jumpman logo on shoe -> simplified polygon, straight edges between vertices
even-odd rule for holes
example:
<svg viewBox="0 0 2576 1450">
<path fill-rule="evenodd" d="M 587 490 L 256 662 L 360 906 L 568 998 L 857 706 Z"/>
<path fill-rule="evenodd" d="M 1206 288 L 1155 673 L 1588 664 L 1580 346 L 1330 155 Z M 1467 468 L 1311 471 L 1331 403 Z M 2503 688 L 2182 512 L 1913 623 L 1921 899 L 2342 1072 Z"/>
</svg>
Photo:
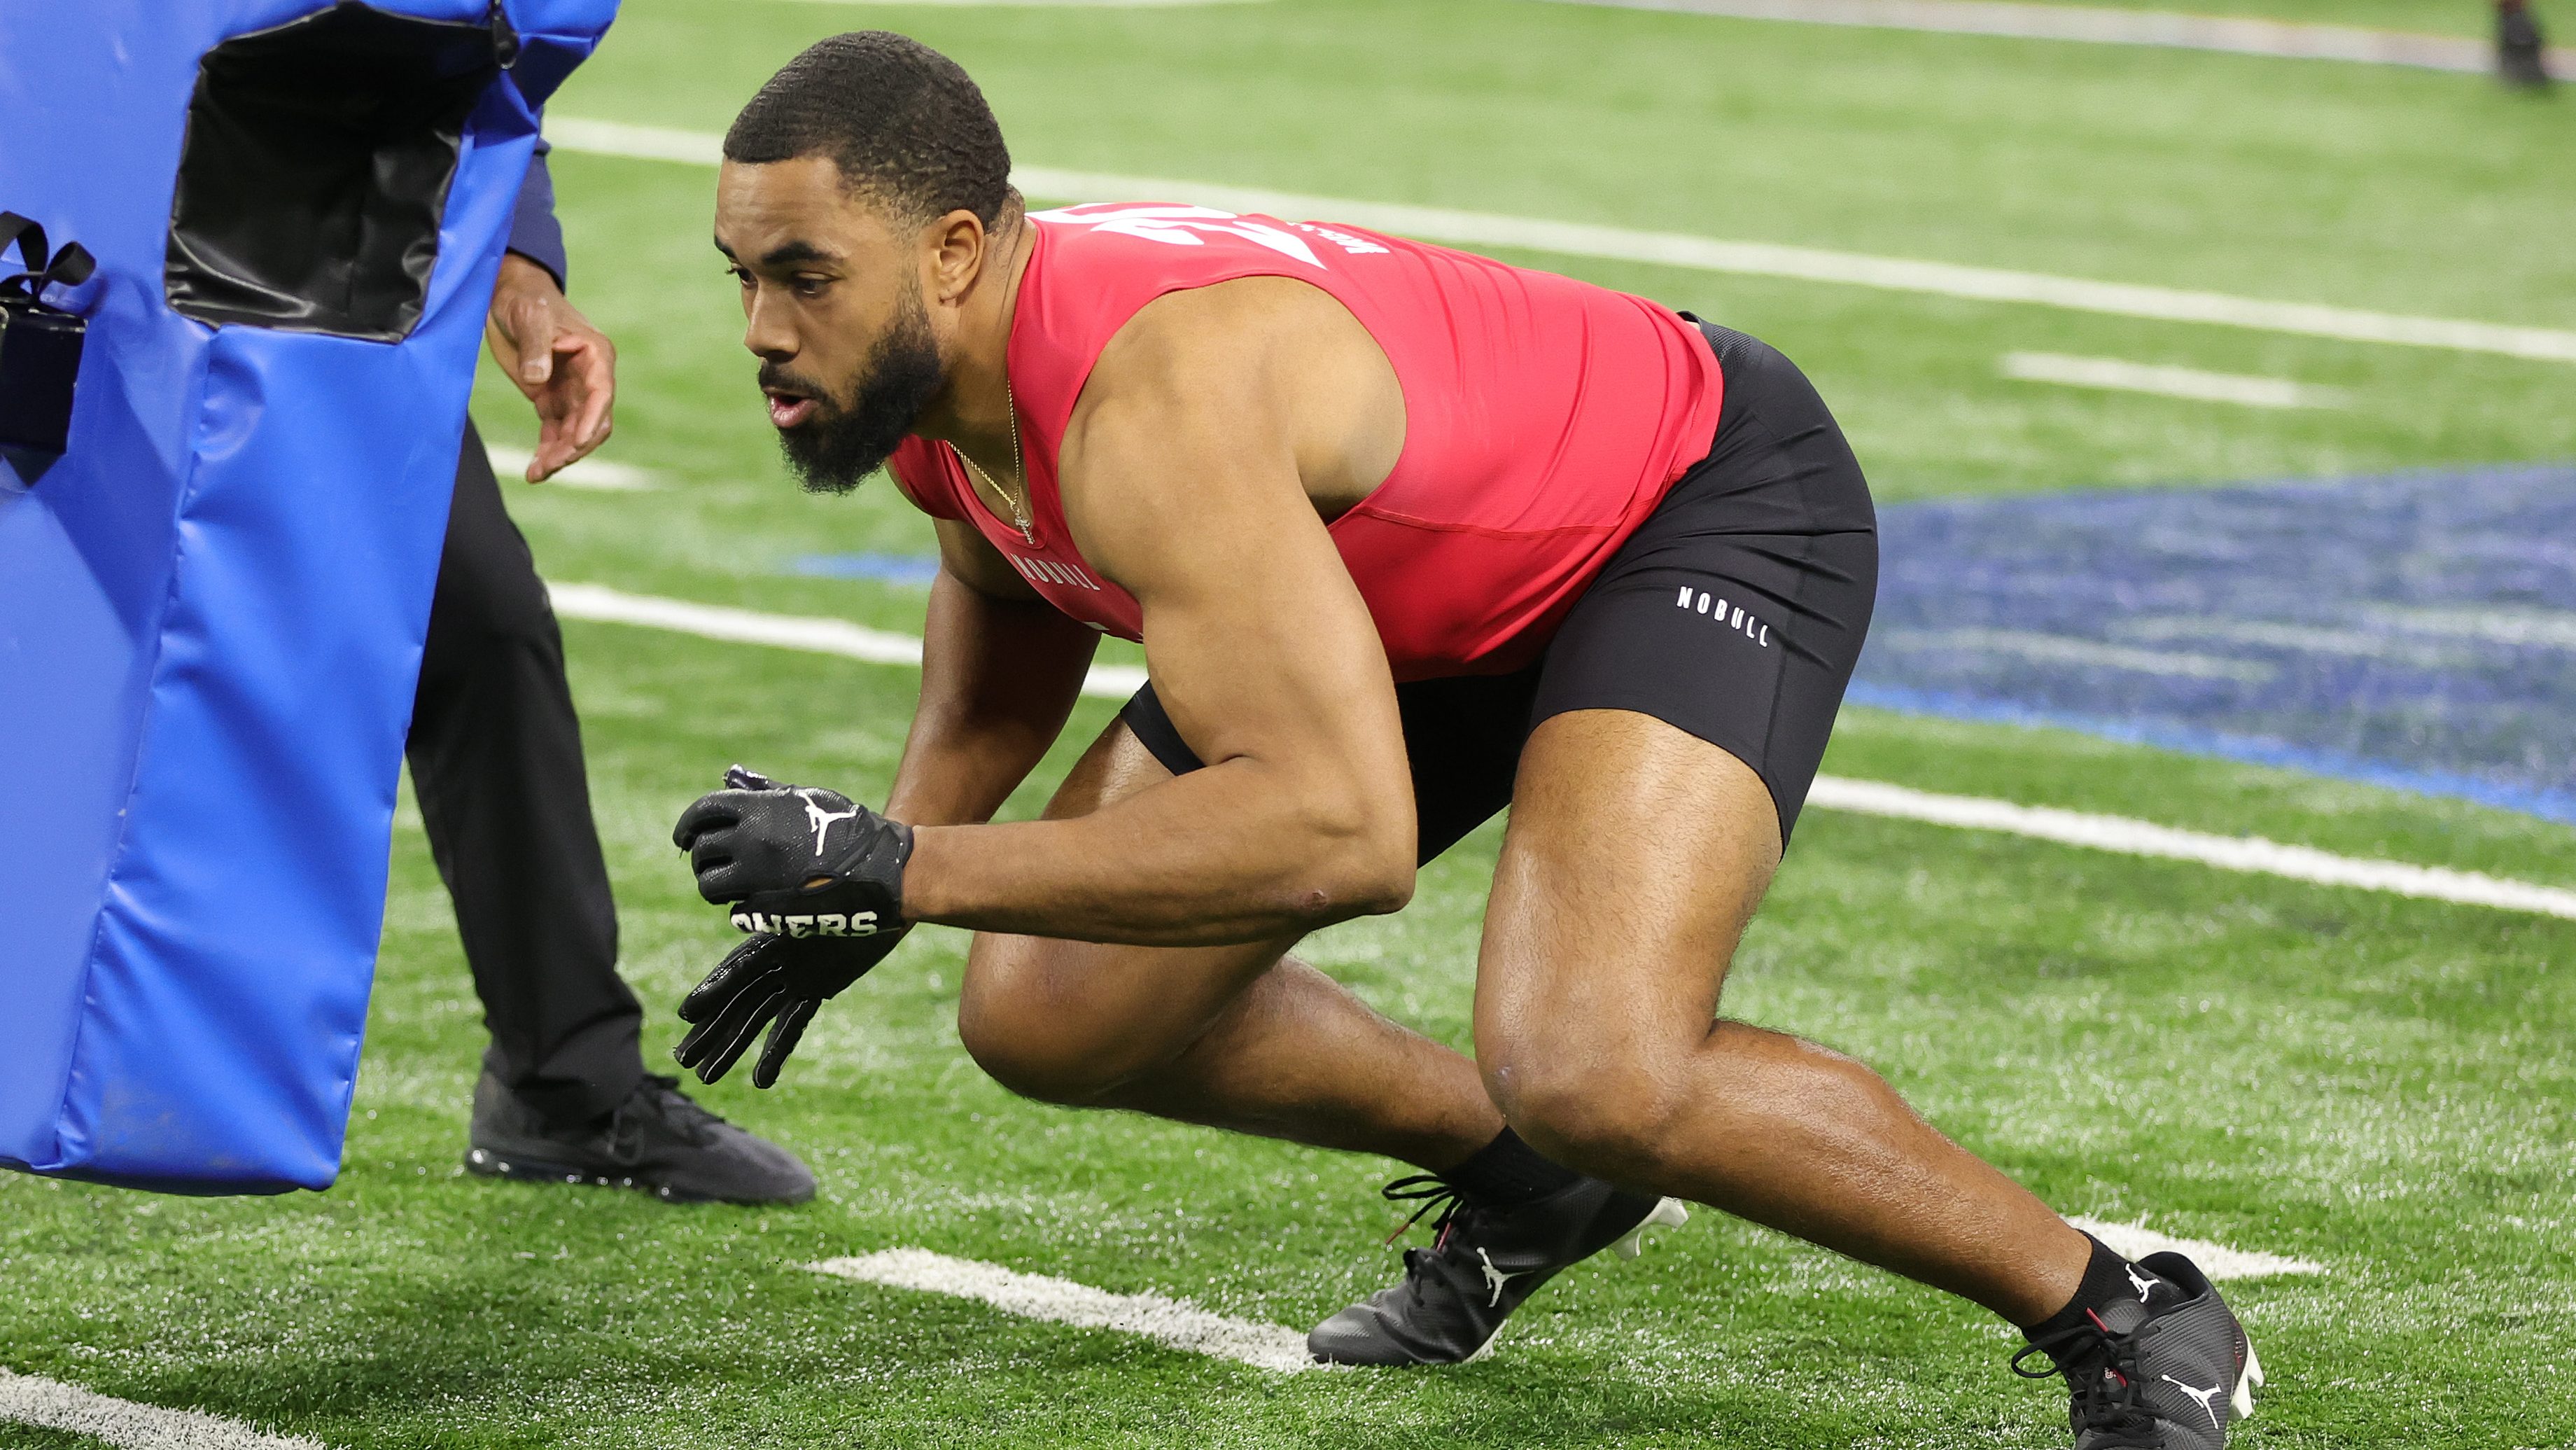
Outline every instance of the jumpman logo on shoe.
<svg viewBox="0 0 2576 1450">
<path fill-rule="evenodd" d="M 2124 1271 L 2138 1294 L 2142 1304 L 2147 1302 L 2154 1287 L 2161 1281 L 2149 1276 L 2142 1276 L 2134 1266 L 2124 1266 Z"/>
<path fill-rule="evenodd" d="M 1499 1307 L 1501 1295 L 1510 1278 L 1523 1276 L 1528 1271 L 1508 1272 L 1500 1271 L 1492 1262 L 1486 1250 L 1479 1246 L 1477 1253 L 1482 1265 L 1482 1271 L 1490 1291 L 1488 1308 Z"/>
<path fill-rule="evenodd" d="M 817 857 L 823 853 L 829 826 L 836 821 L 855 819 L 861 808 L 855 805 L 848 811 L 835 813 L 824 810 L 816 800 L 812 791 L 800 792 L 814 837 L 814 850 Z"/>
<path fill-rule="evenodd" d="M 2215 1415 L 2213 1402 L 2222 1387 L 2214 1386 L 2204 1389 L 2192 1386 L 2168 1374 L 2160 1377 L 2165 1381 L 2174 1385 L 2199 1403 L 2209 1418 L 2214 1430 L 2224 1430 Z"/>
</svg>

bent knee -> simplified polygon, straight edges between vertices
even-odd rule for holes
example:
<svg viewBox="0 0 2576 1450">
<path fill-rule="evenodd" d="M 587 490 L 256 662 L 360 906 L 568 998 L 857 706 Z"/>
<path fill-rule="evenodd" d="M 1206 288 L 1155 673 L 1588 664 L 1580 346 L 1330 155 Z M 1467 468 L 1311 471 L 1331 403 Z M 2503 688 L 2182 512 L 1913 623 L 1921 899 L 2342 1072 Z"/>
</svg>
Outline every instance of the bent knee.
<svg viewBox="0 0 2576 1450">
<path fill-rule="evenodd" d="M 1543 1155 L 1570 1168 L 1615 1181 L 1633 1183 L 1657 1181 L 1674 1150 L 1685 1103 L 1678 1073 L 1658 1073 L 1650 1063 L 1609 1063 L 1541 1050 L 1500 1054 L 1481 1063 L 1489 1092 L 1511 1127 Z"/>
<path fill-rule="evenodd" d="M 1067 991 L 1048 959 L 1049 943 L 1023 939 L 1000 951 L 987 951 L 982 941 L 970 962 L 960 1000 L 958 1022 L 961 1041 L 971 1057 L 994 1080 L 1014 1093 L 1036 1100 L 1075 1106 L 1096 1103 L 1129 1076 L 1118 1051 L 1118 1034 Z"/>
</svg>

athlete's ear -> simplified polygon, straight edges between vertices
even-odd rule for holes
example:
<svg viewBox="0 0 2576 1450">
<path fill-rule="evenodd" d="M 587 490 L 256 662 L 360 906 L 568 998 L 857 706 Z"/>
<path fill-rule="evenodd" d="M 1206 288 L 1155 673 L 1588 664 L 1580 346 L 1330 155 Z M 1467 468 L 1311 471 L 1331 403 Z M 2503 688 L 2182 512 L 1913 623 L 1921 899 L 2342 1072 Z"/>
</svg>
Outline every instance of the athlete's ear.
<svg viewBox="0 0 2576 1450">
<path fill-rule="evenodd" d="M 990 259 L 990 239 L 980 219 L 971 211 L 959 208 L 927 224 L 926 240 L 931 249 L 929 288 L 930 299 L 939 303 L 955 303 L 973 284 L 983 267 Z"/>
</svg>

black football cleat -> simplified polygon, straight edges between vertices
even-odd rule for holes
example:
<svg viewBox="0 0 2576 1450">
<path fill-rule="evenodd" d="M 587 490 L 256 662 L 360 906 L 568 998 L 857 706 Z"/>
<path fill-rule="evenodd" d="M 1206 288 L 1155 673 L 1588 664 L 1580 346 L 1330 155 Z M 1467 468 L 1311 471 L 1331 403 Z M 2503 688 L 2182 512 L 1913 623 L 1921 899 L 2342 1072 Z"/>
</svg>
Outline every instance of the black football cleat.
<svg viewBox="0 0 2576 1450">
<path fill-rule="evenodd" d="M 2151 1254 L 2131 1267 L 2130 1280 L 2138 1295 L 2089 1312 L 2090 1323 L 2034 1341 L 2013 1358 L 2013 1371 L 2030 1379 L 2063 1372 L 2071 1388 L 2070 1419 L 2076 1450 L 2224 1450 L 2229 1425 L 2253 1414 L 2252 1390 L 2263 1383 L 2263 1371 L 2238 1320 L 2195 1264 L 2178 1253 Z M 2023 1364 L 2035 1356 L 2050 1362 L 2035 1370 Z"/>
<path fill-rule="evenodd" d="M 1508 1207 L 1471 1204 L 1436 1176 L 1423 1175 L 1390 1183 L 1385 1195 L 1394 1200 L 1426 1199 L 1423 1213 L 1440 1206 L 1433 1247 L 1404 1252 L 1405 1280 L 1330 1317 L 1307 1336 L 1310 1353 L 1319 1363 L 1386 1366 L 1465 1363 L 1486 1354 L 1507 1317 L 1555 1274 L 1615 1243 L 1626 1258 L 1638 1256 L 1646 1229 L 1682 1225 L 1688 1214 L 1680 1202 L 1625 1193 L 1589 1177 L 1537 1200 Z"/>
<path fill-rule="evenodd" d="M 2497 23 L 2497 75 L 2508 86 L 2531 90 L 2547 90 L 2552 84 L 2545 39 L 2526 5 L 2499 7 Z"/>
<path fill-rule="evenodd" d="M 813 1198 L 816 1179 L 791 1152 L 734 1126 L 679 1092 L 676 1078 L 648 1075 L 618 1107 L 599 1120 L 568 1126 L 548 1120 L 486 1070 L 477 1083 L 465 1167 L 479 1176 L 641 1190 L 670 1203 L 723 1201 L 740 1204 L 798 1204 Z"/>
</svg>

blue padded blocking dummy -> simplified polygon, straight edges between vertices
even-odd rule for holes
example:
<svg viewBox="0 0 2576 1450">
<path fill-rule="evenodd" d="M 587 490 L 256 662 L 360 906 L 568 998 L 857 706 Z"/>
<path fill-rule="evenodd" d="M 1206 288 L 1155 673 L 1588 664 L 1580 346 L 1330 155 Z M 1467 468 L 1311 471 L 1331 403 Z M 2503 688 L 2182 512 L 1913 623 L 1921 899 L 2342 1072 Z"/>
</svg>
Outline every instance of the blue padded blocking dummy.
<svg viewBox="0 0 2576 1450">
<path fill-rule="evenodd" d="M 615 0 L 199 0 L 0 5 L 0 204 L 97 256 L 97 275 L 46 300 L 88 319 L 70 431 L 61 454 L 0 454 L 0 989 L 0 1162 L 30 1171 L 170 1191 L 225 1193 L 327 1187 L 337 1172 L 381 923 L 396 785 L 482 322 L 543 99 L 599 40 Z"/>
</svg>

